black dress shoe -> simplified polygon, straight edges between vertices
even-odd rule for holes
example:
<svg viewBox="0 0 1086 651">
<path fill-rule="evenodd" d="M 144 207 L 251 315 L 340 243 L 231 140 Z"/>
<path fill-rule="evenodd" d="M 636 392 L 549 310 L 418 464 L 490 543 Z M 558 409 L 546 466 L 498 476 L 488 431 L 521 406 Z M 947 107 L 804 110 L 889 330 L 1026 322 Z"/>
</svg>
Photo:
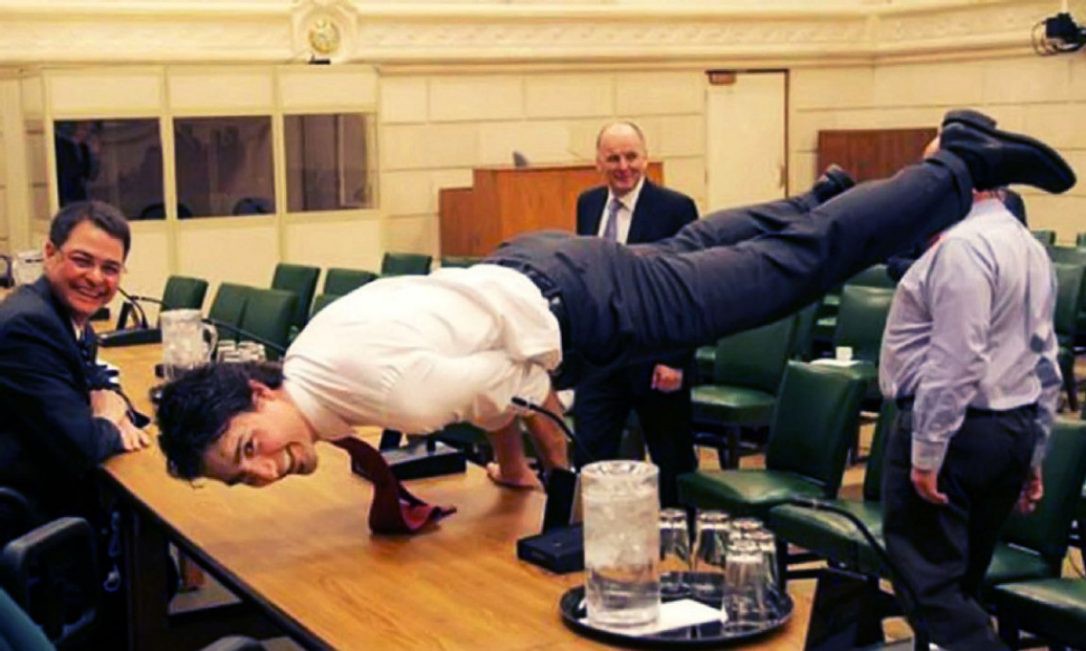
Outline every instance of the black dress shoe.
<svg viewBox="0 0 1086 651">
<path fill-rule="evenodd" d="M 985 114 L 975 110 L 969 109 L 955 109 L 947 112 L 944 117 L 943 124 L 944 128 L 949 123 L 957 122 L 979 127 L 982 129 L 994 129 L 997 125 L 996 120 Z"/>
<path fill-rule="evenodd" d="M 854 186 L 856 181 L 842 168 L 835 164 L 831 164 L 816 181 L 811 191 L 819 201 L 819 203 L 823 203 Z"/>
<path fill-rule="evenodd" d="M 1074 186 L 1076 179 L 1074 172 L 1059 154 L 1043 143 L 1027 136 L 1003 131 L 972 121 L 945 121 L 940 137 L 940 148 L 960 157 L 969 170 L 975 188 L 980 190 L 991 189 L 1015 183 L 1024 183 L 1054 193 L 1061 193 Z"/>
</svg>

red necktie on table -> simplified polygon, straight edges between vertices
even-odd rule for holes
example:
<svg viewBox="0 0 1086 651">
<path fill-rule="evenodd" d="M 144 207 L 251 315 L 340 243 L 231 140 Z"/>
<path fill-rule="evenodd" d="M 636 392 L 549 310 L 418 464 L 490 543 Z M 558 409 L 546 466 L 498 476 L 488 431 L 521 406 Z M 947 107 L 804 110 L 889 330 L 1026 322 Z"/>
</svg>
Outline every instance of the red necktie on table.
<svg viewBox="0 0 1086 651">
<path fill-rule="evenodd" d="M 391 534 L 414 533 L 430 522 L 435 521 L 456 512 L 456 508 L 431 505 L 416 497 L 403 487 L 393 473 L 391 468 L 378 450 L 361 439 L 349 437 L 330 441 L 335 445 L 347 451 L 352 461 L 352 468 L 369 479 L 374 485 L 373 498 L 369 514 L 369 526 L 372 532 L 380 534 Z"/>
</svg>

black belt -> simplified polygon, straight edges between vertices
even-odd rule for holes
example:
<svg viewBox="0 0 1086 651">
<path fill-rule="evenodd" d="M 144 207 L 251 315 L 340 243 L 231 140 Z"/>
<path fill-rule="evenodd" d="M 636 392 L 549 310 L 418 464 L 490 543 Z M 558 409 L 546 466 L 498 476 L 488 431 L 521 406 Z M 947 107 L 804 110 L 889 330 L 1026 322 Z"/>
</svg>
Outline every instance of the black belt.
<svg viewBox="0 0 1086 651">
<path fill-rule="evenodd" d="M 1037 408 L 1036 402 L 1004 410 L 994 410 L 975 407 L 967 407 L 966 412 L 966 416 L 971 417 L 986 417 L 999 416 L 1013 413 L 1024 410 L 1035 412 Z M 914 396 L 907 396 L 894 399 L 899 411 L 905 412 L 911 410 L 915 400 Z"/>
<path fill-rule="evenodd" d="M 563 351 L 571 344 L 568 315 L 561 295 L 561 291 L 557 284 L 545 275 L 522 261 L 513 259 L 493 259 L 486 262 L 512 269 L 524 275 L 535 284 L 548 304 L 549 311 L 556 317 L 560 331 L 561 344 Z"/>
</svg>

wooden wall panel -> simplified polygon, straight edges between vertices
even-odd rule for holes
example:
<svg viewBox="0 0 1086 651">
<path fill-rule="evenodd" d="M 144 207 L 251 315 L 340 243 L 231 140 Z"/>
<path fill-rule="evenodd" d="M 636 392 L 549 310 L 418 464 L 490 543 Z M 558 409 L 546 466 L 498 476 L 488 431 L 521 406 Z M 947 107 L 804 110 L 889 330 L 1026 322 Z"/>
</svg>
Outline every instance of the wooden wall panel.
<svg viewBox="0 0 1086 651">
<path fill-rule="evenodd" d="M 818 173 L 833 163 L 845 168 L 858 182 L 889 177 L 905 165 L 919 161 L 925 147 L 937 133 L 935 128 L 902 128 L 904 129 L 826 130 L 818 132 Z"/>
<path fill-rule="evenodd" d="M 601 183 L 601 177 L 593 165 L 571 165 L 567 166 L 537 166 L 525 168 L 499 167 L 476 168 L 473 172 L 473 188 L 442 189 L 439 193 L 439 208 L 442 255 L 482 256 L 491 252 L 502 242 L 524 232 L 548 229 L 575 231 L 576 201 L 580 193 Z M 655 182 L 663 183 L 662 163 L 651 162 L 646 175 Z"/>
</svg>

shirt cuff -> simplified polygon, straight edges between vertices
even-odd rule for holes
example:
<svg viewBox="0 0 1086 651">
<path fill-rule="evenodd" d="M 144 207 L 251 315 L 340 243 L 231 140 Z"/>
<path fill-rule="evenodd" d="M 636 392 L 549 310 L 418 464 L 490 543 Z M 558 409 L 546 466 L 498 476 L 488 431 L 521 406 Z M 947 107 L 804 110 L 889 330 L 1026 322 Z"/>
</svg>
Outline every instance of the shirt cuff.
<svg viewBox="0 0 1086 651">
<path fill-rule="evenodd" d="M 1032 455 L 1031 466 L 1036 468 L 1041 466 L 1046 455 L 1047 439 L 1041 438 L 1035 447 Z"/>
<path fill-rule="evenodd" d="M 920 440 L 914 437 L 912 440 L 911 453 L 911 457 L 912 467 L 919 470 L 932 471 L 937 471 L 941 468 L 947 450 L 948 442 L 933 442 Z"/>
</svg>

